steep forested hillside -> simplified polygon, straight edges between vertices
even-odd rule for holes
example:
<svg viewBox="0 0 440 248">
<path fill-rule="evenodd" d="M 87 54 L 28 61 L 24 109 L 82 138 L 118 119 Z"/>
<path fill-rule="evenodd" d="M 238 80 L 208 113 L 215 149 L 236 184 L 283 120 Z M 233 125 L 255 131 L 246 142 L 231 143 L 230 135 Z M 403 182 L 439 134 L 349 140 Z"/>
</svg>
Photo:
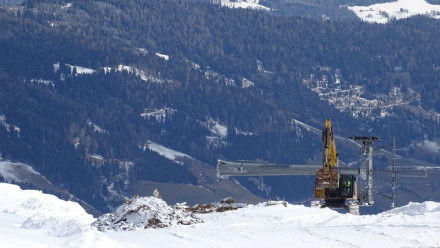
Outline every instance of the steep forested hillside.
<svg viewBox="0 0 440 248">
<path fill-rule="evenodd" d="M 187 167 L 170 161 L 144 147 L 149 140 L 185 153 L 213 166 L 218 158 L 239 159 L 258 159 L 287 163 L 304 163 L 315 158 L 322 147 L 320 137 L 298 124 L 295 119 L 320 128 L 325 118 L 331 117 L 339 135 L 376 135 L 388 140 L 397 135 L 400 145 L 409 147 L 426 138 L 436 138 L 440 95 L 439 21 L 423 17 L 417 17 L 385 25 L 366 24 L 359 21 L 341 22 L 295 17 L 282 17 L 263 12 L 224 8 L 208 3 L 191 3 L 169 0 L 143 1 L 139 0 L 67 1 L 25 1 L 23 11 L 16 15 L 0 8 L 0 125 L 0 152 L 3 158 L 28 163 L 54 183 L 62 185 L 70 192 L 103 210 L 119 199 L 108 191 L 132 192 L 131 184 L 137 180 L 198 184 L 198 178 Z M 362 99 L 375 100 L 395 96 L 395 105 L 373 109 L 371 114 L 354 117 L 353 106 L 347 104 L 339 107 L 315 92 L 315 88 L 326 88 L 335 83 L 348 87 L 356 85 L 362 88 Z M 259 192 L 264 197 L 280 196 L 295 201 L 308 197 L 308 192 L 286 191 L 286 185 L 299 185 L 288 178 L 267 179 L 272 191 Z M 348 146 L 340 149 L 341 158 L 349 162 L 354 156 Z M 393 92 L 416 97 L 407 103 L 400 104 Z M 242 180 L 243 184 L 258 192 L 253 180 Z M 438 153 L 425 160 L 439 163 Z M 416 149 L 408 150 L 417 157 Z"/>
</svg>

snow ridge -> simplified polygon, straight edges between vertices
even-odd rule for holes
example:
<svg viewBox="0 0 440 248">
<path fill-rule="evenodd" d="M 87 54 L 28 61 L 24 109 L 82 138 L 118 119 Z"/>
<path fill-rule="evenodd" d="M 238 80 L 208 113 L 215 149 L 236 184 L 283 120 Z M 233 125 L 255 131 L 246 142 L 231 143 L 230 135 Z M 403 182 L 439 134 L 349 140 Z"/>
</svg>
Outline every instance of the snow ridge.
<svg viewBox="0 0 440 248">
<path fill-rule="evenodd" d="M 17 200 L 22 203 L 17 205 L 8 207 L 2 212 L 16 215 L 25 218 L 25 221 L 22 223 L 21 228 L 28 229 L 42 229 L 47 235 L 55 237 L 65 237 L 77 234 L 89 229 L 89 223 L 92 223 L 93 217 L 85 212 L 83 208 L 78 204 L 74 202 L 70 202 L 59 200 L 56 196 L 48 194 L 44 194 L 39 191 L 31 190 L 22 191 L 18 186 L 7 184 L 0 184 L 0 196 L 9 195 L 10 198 L 18 198 Z M 7 206 L 12 203 L 6 202 L 1 204 Z"/>
</svg>

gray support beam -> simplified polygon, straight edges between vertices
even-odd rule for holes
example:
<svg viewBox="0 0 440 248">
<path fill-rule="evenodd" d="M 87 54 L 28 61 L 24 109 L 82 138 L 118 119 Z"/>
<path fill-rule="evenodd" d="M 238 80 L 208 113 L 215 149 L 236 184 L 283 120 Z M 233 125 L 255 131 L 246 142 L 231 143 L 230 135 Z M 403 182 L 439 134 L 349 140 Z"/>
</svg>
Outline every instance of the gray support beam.
<svg viewBox="0 0 440 248">
<path fill-rule="evenodd" d="M 220 160 L 218 160 L 217 165 L 217 171 L 219 176 L 268 176 L 291 175 L 316 175 L 316 170 L 322 169 L 322 165 L 302 165 L 280 164 L 275 164 L 262 162 L 246 161 L 231 162 Z M 356 176 L 360 174 L 359 168 L 337 167 L 332 169 L 338 170 L 341 175 L 354 175 Z"/>
</svg>

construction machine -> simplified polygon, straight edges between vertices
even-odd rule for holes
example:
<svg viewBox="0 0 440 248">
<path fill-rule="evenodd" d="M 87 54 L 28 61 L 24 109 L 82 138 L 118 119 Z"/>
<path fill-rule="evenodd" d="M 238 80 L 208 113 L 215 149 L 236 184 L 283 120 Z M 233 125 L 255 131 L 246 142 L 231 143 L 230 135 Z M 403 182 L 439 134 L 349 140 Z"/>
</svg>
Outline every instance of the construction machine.
<svg viewBox="0 0 440 248">
<path fill-rule="evenodd" d="M 324 128 L 322 132 L 323 150 L 322 168 L 316 171 L 315 187 L 314 194 L 315 198 L 324 200 L 327 206 L 344 206 L 346 200 L 353 200 L 357 199 L 357 186 L 356 177 L 359 173 L 359 171 L 348 175 L 341 175 L 338 170 L 338 152 L 337 154 L 333 130 L 330 119 L 326 119 Z"/>
<path fill-rule="evenodd" d="M 338 154 L 336 148 L 334 133 L 330 119 L 326 119 L 324 128 L 322 132 L 323 152 L 322 165 L 303 165 L 279 164 L 257 161 L 250 161 L 242 160 L 235 162 L 230 162 L 222 160 L 218 160 L 217 165 L 217 172 L 219 177 L 228 176 L 261 176 L 298 175 L 315 175 L 315 183 L 314 196 L 318 199 L 310 204 L 314 207 L 344 208 L 350 213 L 359 214 L 359 206 L 371 206 L 374 204 L 373 195 L 373 173 L 391 173 L 392 177 L 392 207 L 394 207 L 396 180 L 397 173 L 406 174 L 418 174 L 426 177 L 426 168 L 422 169 L 398 170 L 395 161 L 395 141 L 393 138 L 393 144 L 386 145 L 378 148 L 374 148 L 374 142 L 381 139 L 377 137 L 361 136 L 348 137 L 349 139 L 360 147 L 360 155 L 366 158 L 359 167 L 344 167 L 338 166 Z M 392 157 L 393 159 L 391 170 L 373 170 L 373 151 L 386 147 L 393 147 Z M 358 188 L 358 179 L 361 185 Z"/>
<path fill-rule="evenodd" d="M 354 212 L 358 211 L 359 201 L 357 191 L 358 191 L 356 178 L 361 174 L 361 167 L 357 168 L 351 167 L 342 167 L 338 166 L 338 155 L 335 142 L 333 130 L 330 119 L 326 119 L 324 128 L 322 132 L 323 150 L 323 156 L 322 165 L 302 165 L 280 164 L 275 164 L 257 161 L 247 161 L 243 160 L 235 162 L 230 162 L 222 160 L 218 160 L 217 166 L 218 176 L 264 176 L 287 175 L 316 175 L 314 195 L 319 201 L 312 202 L 312 206 L 339 208 L 342 207 Z"/>
</svg>

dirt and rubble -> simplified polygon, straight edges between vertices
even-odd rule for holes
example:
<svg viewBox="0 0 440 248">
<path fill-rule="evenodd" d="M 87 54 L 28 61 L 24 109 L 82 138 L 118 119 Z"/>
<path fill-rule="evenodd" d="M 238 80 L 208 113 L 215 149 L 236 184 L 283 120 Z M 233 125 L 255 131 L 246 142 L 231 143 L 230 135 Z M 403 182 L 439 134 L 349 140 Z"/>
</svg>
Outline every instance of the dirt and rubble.
<svg viewBox="0 0 440 248">
<path fill-rule="evenodd" d="M 125 202 L 113 212 L 105 214 L 99 217 L 91 225 L 102 231 L 114 230 L 117 231 L 126 231 L 149 228 L 162 228 L 174 225 L 187 225 L 203 223 L 202 219 L 195 215 L 217 212 L 222 212 L 234 210 L 248 206 L 243 203 L 236 203 L 232 197 L 226 198 L 219 202 L 204 204 L 198 204 L 194 206 L 189 206 L 184 203 L 179 203 L 173 206 L 169 206 L 162 198 L 159 192 L 155 189 L 153 196 L 145 197 L 135 196 L 130 199 L 125 199 Z"/>
</svg>

